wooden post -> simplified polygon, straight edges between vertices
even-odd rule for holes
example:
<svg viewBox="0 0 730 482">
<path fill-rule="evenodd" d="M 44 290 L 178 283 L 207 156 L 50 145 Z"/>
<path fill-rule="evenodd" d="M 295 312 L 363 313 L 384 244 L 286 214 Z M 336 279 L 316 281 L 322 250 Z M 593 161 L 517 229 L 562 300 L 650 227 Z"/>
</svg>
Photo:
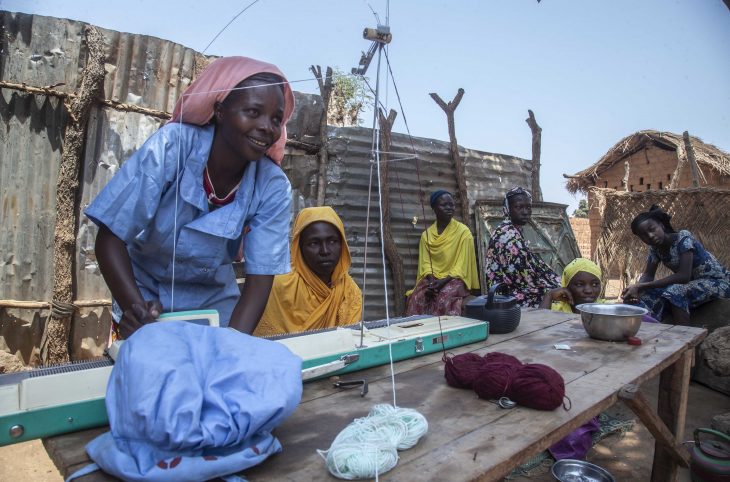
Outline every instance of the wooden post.
<svg viewBox="0 0 730 482">
<path fill-rule="evenodd" d="M 625 171 L 623 179 L 624 189 L 627 192 L 631 191 L 630 190 L 629 186 L 630 166 L 629 160 L 627 159 L 624 164 Z"/>
<path fill-rule="evenodd" d="M 326 171 L 328 163 L 328 154 L 327 119 L 332 89 L 332 82 L 333 72 L 331 67 L 327 67 L 326 72 L 326 78 L 322 79 L 321 67 L 312 65 L 310 69 L 317 79 L 323 103 L 323 109 L 320 119 L 320 147 L 318 155 L 318 172 L 317 195 L 317 206 L 324 206 L 326 187 Z"/>
<path fill-rule="evenodd" d="M 627 385 L 620 390 L 619 397 L 640 419 L 644 425 L 654 437 L 656 441 L 656 450 L 661 446 L 664 451 L 671 457 L 674 464 L 677 464 L 685 468 L 689 466 L 689 455 L 683 447 L 678 442 L 675 435 L 671 432 L 659 417 L 652 409 L 650 404 L 640 391 L 638 386 L 634 385 Z"/>
<path fill-rule="evenodd" d="M 388 159 L 391 146 L 391 131 L 397 112 L 391 109 L 387 118 L 380 108 L 378 112 L 381 138 L 380 173 L 380 181 L 382 201 L 383 231 L 383 240 L 385 253 L 391 268 L 394 290 L 396 316 L 405 316 L 405 289 L 403 261 L 399 253 L 392 234 L 389 195 L 389 183 L 388 178 L 389 168 Z"/>
<path fill-rule="evenodd" d="M 456 176 L 461 204 L 462 221 L 468 226 L 472 227 L 473 223 L 469 215 L 469 204 L 464 171 L 461 159 L 459 155 L 457 140 L 455 134 L 454 113 L 460 102 L 465 92 L 463 88 L 459 88 L 457 94 L 452 101 L 447 104 L 435 93 L 430 93 L 430 95 L 446 114 L 450 141 L 450 153 L 455 166 Z"/>
<path fill-rule="evenodd" d="M 533 111 L 528 109 L 528 113 L 529 117 L 525 120 L 532 132 L 532 157 L 531 180 L 532 185 L 531 188 L 533 199 L 537 202 L 542 202 L 543 198 L 540 186 L 540 173 L 541 165 L 540 161 L 541 153 L 541 135 L 542 129 L 537 123 Z"/>
<path fill-rule="evenodd" d="M 96 27 L 88 26 L 85 30 L 87 46 L 89 53 L 83 72 L 78 96 L 65 104 L 69 114 L 69 123 L 66 128 L 57 183 L 56 200 L 56 219 L 54 239 L 54 270 L 52 304 L 52 310 L 45 327 L 40 346 L 40 356 L 43 364 L 69 362 L 69 341 L 70 325 L 75 309 L 72 303 L 74 298 L 74 263 L 76 252 L 76 228 L 77 224 L 76 203 L 78 195 L 80 166 L 82 161 L 88 116 L 91 106 L 103 94 L 103 84 L 105 73 L 104 37 Z"/>
<path fill-rule="evenodd" d="M 690 167 L 692 176 L 692 183 L 693 187 L 700 187 L 698 168 L 694 151 L 690 138 L 688 131 L 684 131 L 683 136 L 685 150 L 687 158 L 689 162 Z"/>
<path fill-rule="evenodd" d="M 691 368 L 694 358 L 694 349 L 687 349 L 678 361 L 661 372 L 659 388 L 657 414 L 668 428 L 674 435 L 675 440 L 682 440 L 684 436 L 689 381 Z M 677 479 L 678 468 L 672 456 L 658 441 L 655 445 L 655 456 L 652 471 L 652 482 L 671 482 Z"/>
</svg>

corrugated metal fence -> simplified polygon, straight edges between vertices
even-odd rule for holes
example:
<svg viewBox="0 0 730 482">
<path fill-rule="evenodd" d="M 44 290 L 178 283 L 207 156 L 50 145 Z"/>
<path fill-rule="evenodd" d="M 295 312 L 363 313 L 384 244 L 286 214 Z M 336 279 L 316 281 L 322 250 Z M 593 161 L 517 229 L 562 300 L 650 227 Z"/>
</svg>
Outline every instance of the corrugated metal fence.
<svg viewBox="0 0 730 482">
<path fill-rule="evenodd" d="M 0 225 L 0 299 L 47 301 L 51 298 L 53 237 L 55 218 L 55 186 L 67 113 L 60 99 L 1 88 L 0 109 L 5 129 L 0 129 L 0 187 L 2 206 Z M 365 312 L 368 320 L 385 316 L 383 272 L 380 253 L 377 188 L 371 197 L 371 212 L 367 218 L 372 132 L 364 127 L 329 128 L 326 204 L 333 205 L 345 223 L 353 260 L 352 275 L 358 284 L 362 284 L 365 239 L 368 243 Z M 187 47 L 157 38 L 101 29 L 107 43 L 105 98 L 170 112 L 179 93 L 185 88 L 207 59 Z M 0 79 L 39 87 L 59 84 L 55 88 L 69 93 L 77 90 L 86 57 L 82 22 L 0 11 Z M 415 282 L 419 234 L 434 219 L 426 199 L 434 188 L 458 192 L 447 142 L 392 134 L 393 158 L 414 155 L 418 159 L 391 163 L 389 176 L 393 235 L 405 265 L 406 287 Z M 83 210 L 127 158 L 164 121 L 155 117 L 97 106 L 92 109 L 86 143 L 79 210 Z M 530 160 L 460 148 L 465 168 L 470 205 L 480 198 L 497 198 L 510 186 L 529 183 Z M 2 308 L 0 312 L 0 348 L 20 355 L 27 361 L 33 360 L 47 311 Z M 78 300 L 102 299 L 110 297 L 93 255 L 96 228 L 82 215 L 79 222 L 77 243 L 76 290 Z M 78 358 L 98 354 L 105 343 L 110 319 L 107 308 L 83 308 L 77 315 L 72 326 L 72 355 Z M 317 158 L 291 144 L 283 166 L 293 185 L 295 211 L 315 203 Z M 298 95 L 298 109 L 289 125 L 289 139 L 312 141 L 317 138 L 318 96 Z M 393 284 L 387 272 L 388 287 Z"/>
</svg>

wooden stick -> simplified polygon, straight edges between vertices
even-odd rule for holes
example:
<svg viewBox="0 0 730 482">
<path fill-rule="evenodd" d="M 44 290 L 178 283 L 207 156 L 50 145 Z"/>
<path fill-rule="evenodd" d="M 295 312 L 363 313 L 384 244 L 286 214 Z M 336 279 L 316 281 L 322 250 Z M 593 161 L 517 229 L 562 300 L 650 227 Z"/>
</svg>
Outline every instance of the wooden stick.
<svg viewBox="0 0 730 482">
<path fill-rule="evenodd" d="M 322 78 L 321 67 L 312 65 L 310 68 L 317 80 L 323 102 L 323 110 L 320 117 L 320 144 L 318 156 L 318 169 L 317 206 L 323 206 L 325 201 L 326 183 L 326 173 L 328 162 L 328 154 L 327 147 L 328 143 L 327 130 L 327 119 L 332 89 L 332 82 L 333 72 L 331 67 L 327 67 L 326 72 L 326 79 Z"/>
<path fill-rule="evenodd" d="M 692 178 L 692 183 L 693 187 L 700 187 L 698 168 L 694 151 L 688 131 L 684 131 L 683 135 L 684 145 L 686 153 L 687 158 L 690 166 Z"/>
<path fill-rule="evenodd" d="M 391 109 L 387 118 L 380 108 L 378 113 L 381 136 L 381 151 L 383 152 L 380 156 L 380 181 L 382 201 L 383 229 L 383 245 L 387 259 L 390 265 L 394 288 L 396 316 L 403 316 L 405 312 L 405 291 L 403 261 L 399 253 L 392 234 L 389 194 L 389 185 L 388 176 L 389 172 L 388 153 L 391 147 L 391 137 L 392 127 L 398 112 Z"/>
<path fill-rule="evenodd" d="M 656 440 L 657 444 L 664 448 L 671 457 L 675 463 L 685 467 L 689 467 L 689 455 L 683 447 L 677 443 L 675 437 L 659 417 L 652 409 L 648 401 L 639 390 L 639 387 L 635 385 L 627 385 L 620 390 L 619 397 L 640 419 L 645 426 L 652 434 Z"/>
<path fill-rule="evenodd" d="M 53 89 L 54 86 L 48 87 L 39 87 L 29 86 L 24 83 L 17 83 L 0 80 L 0 88 L 6 88 L 38 95 L 51 96 L 69 100 L 74 100 L 78 98 L 78 94 L 74 93 L 69 93 Z M 124 103 L 107 99 L 99 98 L 94 101 L 117 110 L 138 113 L 164 119 L 170 119 L 172 115 L 168 112 L 147 108 L 133 104 Z"/>
<path fill-rule="evenodd" d="M 52 306 L 50 302 L 36 301 L 26 301 L 5 299 L 5 300 L 0 299 L 0 308 L 38 309 L 48 309 Z M 109 299 L 100 299 L 96 300 L 77 300 L 72 303 L 75 307 L 93 307 L 110 306 L 113 302 Z"/>
<path fill-rule="evenodd" d="M 456 176 L 461 204 L 462 221 L 473 229 L 473 223 L 469 215 L 469 204 L 464 170 L 459 153 L 457 141 L 455 133 L 454 113 L 460 102 L 465 92 L 463 88 L 459 88 L 457 94 L 452 101 L 447 104 L 435 93 L 429 94 L 433 99 L 442 109 L 446 113 L 450 143 L 450 151 L 452 159 L 455 165 Z"/>
<path fill-rule="evenodd" d="M 540 161 L 541 155 L 541 135 L 542 129 L 537 123 L 533 111 L 528 109 L 528 113 L 529 117 L 525 120 L 532 132 L 532 164 L 531 171 L 532 195 L 535 201 L 540 202 L 544 199 L 543 198 L 540 186 L 540 173 L 541 165 Z"/>
<path fill-rule="evenodd" d="M 66 126 L 56 191 L 56 221 L 54 237 L 54 251 L 53 300 L 56 306 L 68 305 L 72 302 L 74 293 L 74 262 L 76 251 L 77 201 L 79 186 L 79 175 L 89 112 L 94 102 L 103 91 L 105 71 L 104 37 L 98 29 L 88 25 L 85 30 L 88 52 L 87 61 L 83 71 L 79 95 L 72 100 L 66 99 L 71 122 Z M 40 355 L 43 364 L 60 363 L 69 361 L 69 335 L 72 312 L 61 314 L 53 311 L 46 324 L 41 340 Z"/>
<path fill-rule="evenodd" d="M 685 351 L 682 356 L 674 364 L 662 371 L 660 378 L 657 413 L 671 432 L 675 434 L 676 440 L 681 440 L 684 436 L 689 383 L 692 363 L 694 356 L 694 348 Z M 678 474 L 678 468 L 671 456 L 664 447 L 657 443 L 655 447 L 655 452 L 652 470 L 652 482 L 676 481 Z"/>
</svg>

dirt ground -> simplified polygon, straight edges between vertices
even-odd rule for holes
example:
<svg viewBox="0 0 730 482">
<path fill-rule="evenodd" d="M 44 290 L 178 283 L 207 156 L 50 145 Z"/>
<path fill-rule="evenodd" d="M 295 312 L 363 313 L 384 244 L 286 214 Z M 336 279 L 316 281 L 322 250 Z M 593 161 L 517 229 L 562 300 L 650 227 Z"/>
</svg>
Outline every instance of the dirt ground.
<svg viewBox="0 0 730 482">
<path fill-rule="evenodd" d="M 654 445 L 654 439 L 637 419 L 633 429 L 622 437 L 615 435 L 608 436 L 589 452 L 587 460 L 605 468 L 612 473 L 617 481 L 648 481 L 650 477 Z M 29 482 L 62 482 L 62 478 L 48 457 L 40 441 L 35 441 L 0 448 L 0 481 Z M 713 415 L 730 412 L 730 397 L 693 382 L 690 388 L 685 434 L 685 440 L 690 439 L 695 428 L 709 427 Z M 547 468 L 529 477 L 521 477 L 511 480 L 519 482 L 545 482 L 554 481 Z M 636 419 L 633 413 L 620 402 L 609 410 L 609 414 L 625 419 Z M 642 390 L 655 405 L 658 387 L 658 377 L 645 384 Z M 679 480 L 683 482 L 690 482 L 689 474 L 686 469 L 682 469 Z"/>
</svg>

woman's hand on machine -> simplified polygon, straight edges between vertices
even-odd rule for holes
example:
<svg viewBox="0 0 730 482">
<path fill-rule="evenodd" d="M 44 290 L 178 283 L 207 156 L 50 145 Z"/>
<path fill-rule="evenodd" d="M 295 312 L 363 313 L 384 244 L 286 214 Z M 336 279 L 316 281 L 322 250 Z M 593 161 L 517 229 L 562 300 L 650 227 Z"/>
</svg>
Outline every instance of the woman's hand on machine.
<svg viewBox="0 0 730 482">
<path fill-rule="evenodd" d="M 161 304 L 157 299 L 153 301 L 147 301 L 142 304 L 135 303 L 128 309 L 124 311 L 119 326 L 120 334 L 124 340 L 131 335 L 138 329 L 145 325 L 153 322 L 159 317 L 162 312 L 163 308 Z"/>
</svg>

